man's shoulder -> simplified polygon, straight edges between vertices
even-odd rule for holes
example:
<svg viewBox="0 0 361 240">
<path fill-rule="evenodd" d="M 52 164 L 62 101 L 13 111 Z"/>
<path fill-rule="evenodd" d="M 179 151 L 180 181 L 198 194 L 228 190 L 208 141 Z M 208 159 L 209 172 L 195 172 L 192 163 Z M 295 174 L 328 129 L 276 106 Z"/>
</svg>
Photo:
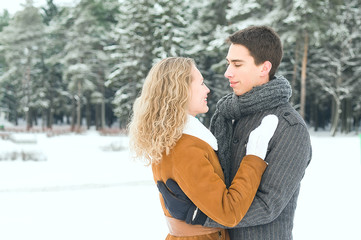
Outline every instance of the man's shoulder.
<svg viewBox="0 0 361 240">
<path fill-rule="evenodd" d="M 299 124 L 300 124 L 307 128 L 306 124 L 304 120 L 300 114 L 289 104 L 289 103 L 278 106 L 275 110 L 275 114 L 279 117 L 280 121 L 280 122 L 284 122 L 288 124 L 289 126 L 293 126 Z"/>
</svg>

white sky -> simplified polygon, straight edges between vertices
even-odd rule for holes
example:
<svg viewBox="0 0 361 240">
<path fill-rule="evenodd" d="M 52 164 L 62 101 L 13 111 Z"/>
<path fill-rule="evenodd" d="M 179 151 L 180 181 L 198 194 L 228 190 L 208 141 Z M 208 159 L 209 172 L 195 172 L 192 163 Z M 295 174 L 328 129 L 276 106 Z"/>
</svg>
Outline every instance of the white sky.
<svg viewBox="0 0 361 240">
<path fill-rule="evenodd" d="M 27 1 L 25 0 L 14 0 L 8 1 L 2 0 L 0 4 L 0 12 L 2 13 L 3 10 L 6 9 L 11 13 L 9 14 L 13 14 L 17 11 L 22 10 L 22 8 L 21 4 L 23 4 Z M 57 5 L 73 5 L 73 4 L 78 1 L 70 0 L 54 0 L 53 2 Z M 34 4 L 34 6 L 38 7 L 45 6 L 46 4 L 46 0 L 33 0 Z"/>
</svg>

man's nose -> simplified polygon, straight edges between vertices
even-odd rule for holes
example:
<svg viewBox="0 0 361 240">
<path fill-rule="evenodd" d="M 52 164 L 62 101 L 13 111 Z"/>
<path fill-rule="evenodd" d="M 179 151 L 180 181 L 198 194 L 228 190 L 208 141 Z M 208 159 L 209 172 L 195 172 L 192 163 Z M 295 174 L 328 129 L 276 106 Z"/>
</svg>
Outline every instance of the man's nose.
<svg viewBox="0 0 361 240">
<path fill-rule="evenodd" d="M 232 78 L 233 75 L 231 71 L 230 66 L 228 66 L 224 74 L 225 77 L 228 78 Z"/>
</svg>

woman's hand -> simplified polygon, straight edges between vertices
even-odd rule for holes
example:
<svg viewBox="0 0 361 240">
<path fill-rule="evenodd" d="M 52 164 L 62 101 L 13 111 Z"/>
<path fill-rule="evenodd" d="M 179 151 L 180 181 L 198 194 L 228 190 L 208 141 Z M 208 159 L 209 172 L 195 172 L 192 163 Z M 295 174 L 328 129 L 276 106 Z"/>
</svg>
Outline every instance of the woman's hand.
<svg viewBox="0 0 361 240">
<path fill-rule="evenodd" d="M 259 157 L 264 160 L 266 156 L 268 147 L 268 144 L 274 133 L 277 127 L 278 123 L 278 117 L 275 115 L 266 115 L 262 120 L 261 124 L 255 129 L 251 132 L 249 138 L 246 149 L 246 155 L 254 155 Z"/>
</svg>

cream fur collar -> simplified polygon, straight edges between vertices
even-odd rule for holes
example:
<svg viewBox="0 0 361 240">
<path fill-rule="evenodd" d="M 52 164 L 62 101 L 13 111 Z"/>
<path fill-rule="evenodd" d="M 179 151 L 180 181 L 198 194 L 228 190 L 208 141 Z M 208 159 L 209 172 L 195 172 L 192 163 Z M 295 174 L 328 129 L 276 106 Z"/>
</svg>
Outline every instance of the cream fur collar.
<svg viewBox="0 0 361 240">
<path fill-rule="evenodd" d="M 183 131 L 184 135 L 185 134 L 191 135 L 200 139 L 206 142 L 217 152 L 218 148 L 217 140 L 214 136 L 199 120 L 194 117 L 190 115 L 187 115 L 187 122 Z"/>
</svg>

